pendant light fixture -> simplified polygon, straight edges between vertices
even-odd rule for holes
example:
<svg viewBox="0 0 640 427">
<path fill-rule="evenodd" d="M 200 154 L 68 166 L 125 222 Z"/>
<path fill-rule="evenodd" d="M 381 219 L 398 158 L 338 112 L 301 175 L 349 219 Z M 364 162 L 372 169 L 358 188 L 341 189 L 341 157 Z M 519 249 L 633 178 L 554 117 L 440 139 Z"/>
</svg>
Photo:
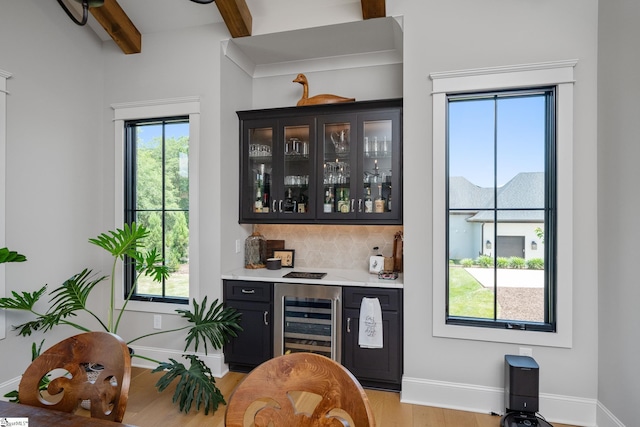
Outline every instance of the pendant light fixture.
<svg viewBox="0 0 640 427">
<path fill-rule="evenodd" d="M 84 26 L 87 22 L 88 18 L 88 9 L 91 7 L 100 7 L 104 5 L 104 0 L 73 0 L 78 3 L 82 4 L 82 18 L 78 19 L 69 9 L 66 5 L 64 0 L 57 0 L 58 2 L 65 12 L 73 22 L 80 26 Z M 214 2 L 216 0 L 190 0 L 193 2 L 200 4 L 209 4 Z"/>
<path fill-rule="evenodd" d="M 82 4 L 83 14 L 81 19 L 76 18 L 66 5 L 64 0 L 57 0 L 60 5 L 73 22 L 80 26 L 84 26 L 87 22 L 88 18 L 88 11 L 89 7 L 100 7 L 104 5 L 104 0 L 74 0 L 78 3 Z"/>
</svg>

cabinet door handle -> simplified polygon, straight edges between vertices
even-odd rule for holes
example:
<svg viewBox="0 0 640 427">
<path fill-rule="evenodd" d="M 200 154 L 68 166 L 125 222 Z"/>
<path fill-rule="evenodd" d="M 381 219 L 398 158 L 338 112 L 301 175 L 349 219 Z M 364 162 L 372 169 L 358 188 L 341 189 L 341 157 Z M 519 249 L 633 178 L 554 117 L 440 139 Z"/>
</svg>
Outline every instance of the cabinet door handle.
<svg viewBox="0 0 640 427">
<path fill-rule="evenodd" d="M 283 200 L 281 199 L 279 202 L 279 212 L 283 212 L 282 207 Z"/>
<path fill-rule="evenodd" d="M 358 212 L 362 212 L 362 199 L 358 199 Z"/>
<path fill-rule="evenodd" d="M 347 318 L 347 333 L 351 333 L 350 322 L 351 324 L 351 318 Z"/>
<path fill-rule="evenodd" d="M 351 212 L 355 212 L 355 199 L 351 199 Z"/>
<path fill-rule="evenodd" d="M 269 325 L 268 318 L 268 311 L 264 311 L 263 316 L 264 325 Z"/>
<path fill-rule="evenodd" d="M 255 289 L 243 289 L 240 291 L 244 294 L 255 294 Z"/>
<path fill-rule="evenodd" d="M 276 212 L 276 200 L 274 200 L 276 199 L 272 200 L 272 212 Z"/>
</svg>

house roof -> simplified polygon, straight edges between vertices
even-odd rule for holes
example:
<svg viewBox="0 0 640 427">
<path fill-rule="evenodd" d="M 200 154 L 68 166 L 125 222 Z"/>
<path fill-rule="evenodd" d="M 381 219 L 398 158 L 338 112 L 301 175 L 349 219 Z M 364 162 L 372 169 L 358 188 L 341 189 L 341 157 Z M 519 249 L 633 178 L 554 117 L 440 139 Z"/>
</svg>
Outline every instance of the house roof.
<svg viewBox="0 0 640 427">
<path fill-rule="evenodd" d="M 518 174 L 503 186 L 496 189 L 498 203 L 497 207 L 502 210 L 497 212 L 497 221 L 502 222 L 544 222 L 544 172 L 523 172 Z M 494 187 L 480 187 L 472 183 L 465 178 L 457 176 L 449 178 L 449 208 L 474 213 L 467 221 L 480 222 L 492 222 L 494 218 Z M 542 210 L 530 210 L 537 207 Z"/>
</svg>

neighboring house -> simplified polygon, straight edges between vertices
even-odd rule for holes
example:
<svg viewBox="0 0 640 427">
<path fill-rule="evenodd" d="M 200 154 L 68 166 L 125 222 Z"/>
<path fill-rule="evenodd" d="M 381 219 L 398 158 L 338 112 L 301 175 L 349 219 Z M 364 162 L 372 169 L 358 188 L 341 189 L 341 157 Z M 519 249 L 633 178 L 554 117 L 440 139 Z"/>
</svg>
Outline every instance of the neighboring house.
<svg viewBox="0 0 640 427">
<path fill-rule="evenodd" d="M 506 257 L 517 256 L 525 259 L 538 258 L 544 259 L 544 244 L 536 233 L 536 228 L 544 229 L 544 210 L 518 210 L 535 207 L 544 208 L 544 172 L 530 172 L 518 174 L 503 186 L 496 189 L 499 210 L 497 215 L 498 233 L 494 233 L 494 216 L 493 205 L 494 189 L 476 186 L 463 177 L 451 177 L 449 181 L 449 209 L 457 209 L 449 214 L 450 239 L 449 244 L 450 259 L 476 258 L 480 255 Z"/>
</svg>

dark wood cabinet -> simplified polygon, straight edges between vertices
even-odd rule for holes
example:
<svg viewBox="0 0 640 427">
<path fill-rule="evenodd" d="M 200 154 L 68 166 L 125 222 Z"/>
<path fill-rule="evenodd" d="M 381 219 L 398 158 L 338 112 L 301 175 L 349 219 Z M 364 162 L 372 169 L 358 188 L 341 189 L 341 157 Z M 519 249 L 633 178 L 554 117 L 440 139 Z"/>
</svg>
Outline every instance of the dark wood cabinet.
<svg viewBox="0 0 640 427">
<path fill-rule="evenodd" d="M 394 288 L 375 288 L 343 286 L 342 291 L 342 364 L 366 387 L 388 390 L 400 390 L 403 367 L 403 290 Z M 273 283 L 256 281 L 224 280 L 224 302 L 226 306 L 235 308 L 242 314 L 241 323 L 243 330 L 224 347 L 225 361 L 233 371 L 247 372 L 274 356 L 274 325 Z M 379 299 L 382 311 L 383 348 L 361 348 L 358 342 L 360 310 L 363 297 Z"/>
<path fill-rule="evenodd" d="M 244 111 L 237 112 L 240 122 L 240 202 L 239 223 L 291 223 L 402 224 L 402 99 L 381 100 L 337 104 Z"/>
<path fill-rule="evenodd" d="M 343 301 L 344 305 L 343 320 L 344 325 L 343 336 L 343 365 L 353 373 L 363 386 L 391 390 L 400 390 L 403 367 L 403 334 L 402 317 L 403 295 L 402 289 L 351 287 L 343 287 Z M 383 335 L 383 348 L 363 348 L 358 345 L 360 309 L 361 303 L 364 297 L 379 299 L 382 311 Z"/>
<path fill-rule="evenodd" d="M 237 336 L 224 346 L 224 353 L 225 361 L 233 371 L 247 372 L 273 356 L 273 331 L 272 327 L 273 321 L 273 283 L 247 281 L 225 280 L 223 293 L 225 305 L 237 309 L 242 315 L 240 324 L 243 329 Z"/>
</svg>

